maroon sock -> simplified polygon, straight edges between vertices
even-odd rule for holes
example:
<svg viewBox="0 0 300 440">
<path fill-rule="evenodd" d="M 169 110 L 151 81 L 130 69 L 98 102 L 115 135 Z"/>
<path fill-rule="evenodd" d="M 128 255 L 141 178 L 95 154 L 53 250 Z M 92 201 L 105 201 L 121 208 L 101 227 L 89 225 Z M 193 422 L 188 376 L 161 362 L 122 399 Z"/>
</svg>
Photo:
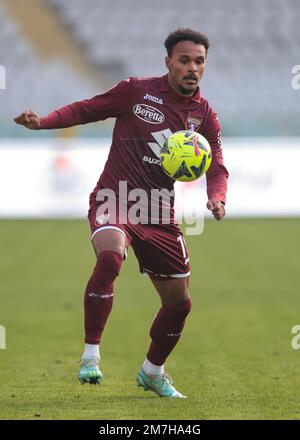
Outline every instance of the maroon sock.
<svg viewBox="0 0 300 440">
<path fill-rule="evenodd" d="M 105 250 L 99 254 L 94 271 L 87 285 L 84 298 L 84 316 L 85 338 L 85 343 L 92 344 L 99 344 L 107 320 L 112 308 L 113 300 L 113 282 L 118 275 L 122 264 L 122 257 L 118 252 Z"/>
<path fill-rule="evenodd" d="M 162 306 L 157 315 L 151 327 L 150 334 L 152 341 L 146 358 L 155 365 L 163 365 L 166 359 L 176 345 L 180 338 L 185 322 L 185 320 L 191 308 L 191 300 L 188 299 L 182 303 L 170 306 Z"/>
</svg>

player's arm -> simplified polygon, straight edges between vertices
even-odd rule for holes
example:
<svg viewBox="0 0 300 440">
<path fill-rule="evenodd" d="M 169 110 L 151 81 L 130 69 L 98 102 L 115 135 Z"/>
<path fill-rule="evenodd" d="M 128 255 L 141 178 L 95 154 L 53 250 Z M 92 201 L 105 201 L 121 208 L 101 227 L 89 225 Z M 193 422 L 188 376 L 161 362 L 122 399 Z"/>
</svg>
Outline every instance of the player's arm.
<svg viewBox="0 0 300 440">
<path fill-rule="evenodd" d="M 224 165 L 221 142 L 221 131 L 219 122 L 216 113 L 210 109 L 208 116 L 205 122 L 205 129 L 203 134 L 210 144 L 212 151 L 212 162 L 210 167 L 206 174 L 207 184 L 207 193 L 208 197 L 207 208 L 212 211 L 212 213 L 217 220 L 221 220 L 225 215 L 225 209 L 227 186 L 228 172 Z"/>
<path fill-rule="evenodd" d="M 52 112 L 48 115 L 41 118 L 33 110 L 27 110 L 14 119 L 16 123 L 24 126 L 29 129 L 37 130 L 42 129 L 54 129 L 65 128 L 97 121 L 104 120 L 110 117 L 119 117 L 125 109 L 130 91 L 130 80 L 125 80 L 120 82 L 114 87 L 105 93 L 86 100 L 75 102 Z"/>
</svg>

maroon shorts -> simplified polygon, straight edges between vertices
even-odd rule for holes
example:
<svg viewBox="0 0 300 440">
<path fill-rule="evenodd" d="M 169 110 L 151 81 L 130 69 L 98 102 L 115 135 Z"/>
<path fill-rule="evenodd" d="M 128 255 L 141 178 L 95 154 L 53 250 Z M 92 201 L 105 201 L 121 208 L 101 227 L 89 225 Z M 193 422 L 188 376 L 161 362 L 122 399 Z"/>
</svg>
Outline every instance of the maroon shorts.
<svg viewBox="0 0 300 440">
<path fill-rule="evenodd" d="M 99 204 L 96 203 L 91 205 L 88 215 L 91 229 L 92 238 L 97 234 L 104 230 L 111 229 L 119 230 L 126 238 L 126 259 L 128 246 L 131 245 L 138 260 L 140 272 L 150 276 L 151 278 L 161 280 L 171 278 L 183 278 L 189 276 L 190 272 L 188 251 L 186 245 L 183 235 L 177 224 L 141 224 L 121 223 L 117 220 L 110 222 L 108 217 L 104 214 L 99 214 Z"/>
</svg>

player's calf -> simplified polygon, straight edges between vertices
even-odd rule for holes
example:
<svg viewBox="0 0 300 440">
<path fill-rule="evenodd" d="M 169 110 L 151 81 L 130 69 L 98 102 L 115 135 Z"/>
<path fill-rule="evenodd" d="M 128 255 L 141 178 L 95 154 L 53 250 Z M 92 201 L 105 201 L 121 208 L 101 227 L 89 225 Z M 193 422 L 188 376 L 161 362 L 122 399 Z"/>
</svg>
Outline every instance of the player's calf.
<svg viewBox="0 0 300 440">
<path fill-rule="evenodd" d="M 85 319 L 85 344 L 99 344 L 107 320 L 111 311 L 113 303 L 114 290 L 113 285 L 114 281 L 118 275 L 122 264 L 122 257 L 118 252 L 107 250 L 99 254 L 93 274 L 88 283 L 86 288 L 84 301 Z"/>
<path fill-rule="evenodd" d="M 162 306 L 155 319 L 150 330 L 150 334 L 152 341 L 146 358 L 155 365 L 163 365 L 167 357 L 172 351 L 181 337 L 187 315 L 188 315 L 191 309 L 191 301 L 189 297 L 187 300 L 178 304 Z"/>
</svg>

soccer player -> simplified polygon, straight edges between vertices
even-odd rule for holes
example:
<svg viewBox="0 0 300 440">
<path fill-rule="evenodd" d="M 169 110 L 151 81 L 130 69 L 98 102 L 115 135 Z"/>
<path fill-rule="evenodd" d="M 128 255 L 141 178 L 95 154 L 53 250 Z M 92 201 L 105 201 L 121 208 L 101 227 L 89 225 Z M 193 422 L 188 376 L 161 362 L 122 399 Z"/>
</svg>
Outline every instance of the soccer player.
<svg viewBox="0 0 300 440">
<path fill-rule="evenodd" d="M 200 132 L 210 143 L 212 150 L 212 164 L 206 175 L 208 199 L 207 206 L 217 221 L 224 218 L 228 173 L 223 163 L 219 122 L 216 114 L 207 101 L 201 97 L 198 85 L 205 68 L 209 43 L 206 36 L 190 29 L 178 29 L 169 35 L 165 42 L 167 53 L 165 60 L 168 73 L 162 77 L 140 78 L 131 78 L 121 81 L 112 89 L 101 95 L 65 106 L 41 118 L 31 109 L 15 118 L 15 122 L 33 130 L 62 128 L 99 121 L 111 117 L 116 119 L 110 151 L 104 170 L 90 198 L 89 217 L 92 243 L 96 254 L 96 265 L 87 285 L 84 298 L 84 313 L 85 345 L 78 377 L 81 383 L 99 383 L 103 377 L 99 367 L 100 357 L 99 346 L 104 328 L 112 308 L 115 282 L 127 253 L 127 247 L 131 245 L 138 260 L 141 272 L 147 274 L 160 297 L 162 305 L 153 322 L 150 331 L 151 342 L 144 362 L 137 376 L 137 384 L 146 390 L 150 389 L 162 397 L 181 398 L 185 396 L 175 389 L 169 376 L 165 374 L 164 367 L 167 358 L 173 350 L 182 335 L 185 321 L 191 309 L 191 301 L 188 288 L 190 271 L 188 253 L 182 233 L 174 220 L 173 198 L 170 202 L 170 222 L 164 223 L 160 212 L 159 219 L 149 219 L 149 211 L 145 210 L 144 218 L 139 222 L 134 222 L 126 212 L 134 203 L 120 193 L 121 184 L 125 185 L 128 192 L 141 188 L 149 197 L 148 201 L 151 206 L 151 190 L 156 189 L 172 190 L 174 181 L 164 173 L 158 159 L 160 148 L 171 132 L 187 129 Z M 103 194 L 115 194 L 108 204 Z M 159 198 L 159 208 L 164 205 Z"/>
</svg>

